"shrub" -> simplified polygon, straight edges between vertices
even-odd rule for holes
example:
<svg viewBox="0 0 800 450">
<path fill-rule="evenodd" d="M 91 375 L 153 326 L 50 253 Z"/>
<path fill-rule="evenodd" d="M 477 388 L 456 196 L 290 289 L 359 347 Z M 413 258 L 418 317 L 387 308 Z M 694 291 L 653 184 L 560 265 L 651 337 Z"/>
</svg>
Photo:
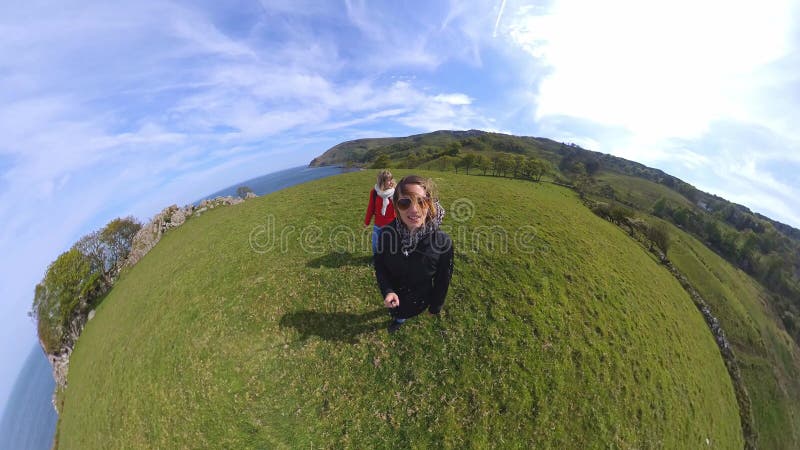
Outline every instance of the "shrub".
<svg viewBox="0 0 800 450">
<path fill-rule="evenodd" d="M 241 186 L 236 189 L 237 196 L 244 199 L 246 197 L 247 193 L 251 193 L 253 192 L 251 188 L 247 186 Z"/>
<path fill-rule="evenodd" d="M 646 236 L 651 242 L 651 250 L 654 243 L 666 256 L 670 245 L 670 235 L 667 227 L 664 223 L 658 222 L 656 223 L 651 223 L 646 230 Z"/>
</svg>

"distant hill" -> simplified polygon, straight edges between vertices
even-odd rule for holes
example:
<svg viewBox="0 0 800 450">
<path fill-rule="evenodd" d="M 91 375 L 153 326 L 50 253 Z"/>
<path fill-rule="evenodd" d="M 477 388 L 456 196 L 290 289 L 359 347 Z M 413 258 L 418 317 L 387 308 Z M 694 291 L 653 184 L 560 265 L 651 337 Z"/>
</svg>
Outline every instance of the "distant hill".
<svg viewBox="0 0 800 450">
<path fill-rule="evenodd" d="M 299 185 L 231 207 L 211 210 L 168 233 L 138 264 L 123 274 L 86 327 L 73 353 L 59 426 L 57 448 L 387 448 L 401 443 L 413 448 L 505 447 L 510 448 L 744 448 L 744 439 L 735 389 L 713 336 L 690 296 L 654 256 L 617 226 L 593 214 L 572 190 L 552 184 L 414 169 L 439 183 L 441 204 L 447 209 L 444 225 L 456 244 L 455 272 L 442 315 L 414 317 L 393 336 L 386 333 L 387 318 L 370 263 L 369 231 L 361 223 L 374 172 L 351 172 Z M 735 291 L 724 292 L 737 302 L 725 315 L 726 323 L 752 326 L 741 339 L 762 343 L 767 353 L 747 355 L 744 377 L 751 384 L 756 421 L 763 420 L 762 442 L 797 447 L 798 418 L 793 407 L 796 379 L 777 386 L 770 376 L 774 329 L 758 301 L 738 298 L 740 286 L 751 286 L 746 274 Z M 701 254 L 710 271 L 727 274 L 726 261 Z M 796 366 L 791 339 L 783 339 L 790 352 L 781 354 L 788 370 Z M 760 410 L 770 399 L 779 400 L 771 410 Z M 398 177 L 412 172 L 407 169 L 394 169 Z"/>
<path fill-rule="evenodd" d="M 571 186 L 589 198 L 662 218 L 690 233 L 715 252 L 759 281 L 767 290 L 768 301 L 772 304 L 779 322 L 796 341 L 800 343 L 800 230 L 751 211 L 746 207 L 705 192 L 663 171 L 615 156 L 587 150 L 573 144 L 563 143 L 544 138 L 517 136 L 473 130 L 465 131 L 443 131 L 405 137 L 355 140 L 338 144 L 311 161 L 310 166 L 335 165 L 362 167 L 393 167 L 463 171 L 507 177 L 532 178 L 524 169 L 525 161 L 542 160 L 550 167 L 544 179 Z M 481 157 L 485 163 L 479 167 Z"/>
</svg>

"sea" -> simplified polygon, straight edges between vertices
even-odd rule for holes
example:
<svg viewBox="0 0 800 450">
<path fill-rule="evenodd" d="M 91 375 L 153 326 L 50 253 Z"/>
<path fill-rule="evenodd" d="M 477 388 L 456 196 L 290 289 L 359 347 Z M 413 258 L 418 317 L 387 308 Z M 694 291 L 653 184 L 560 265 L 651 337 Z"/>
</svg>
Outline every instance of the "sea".
<svg viewBox="0 0 800 450">
<path fill-rule="evenodd" d="M 13 387 L 5 410 L 0 421 L 0 450 L 50 449 L 53 442 L 57 419 L 57 415 L 51 402 L 55 386 L 50 365 L 41 347 L 35 343 Z"/>
<path fill-rule="evenodd" d="M 55 386 L 51 368 L 41 347 L 36 343 L 27 359 L 14 385 L 5 410 L 0 418 L 0 450 L 48 450 L 52 447 L 58 418 L 52 405 L 52 396 Z M 328 167 L 310 168 L 306 166 L 300 166 L 283 170 L 240 182 L 229 187 L 201 198 L 195 204 L 203 200 L 223 196 L 235 196 L 238 187 L 247 186 L 257 195 L 261 196 L 272 192 L 309 181 L 353 170 L 336 167 Z"/>
<path fill-rule="evenodd" d="M 309 181 L 325 177 L 359 169 L 347 169 L 339 167 L 314 167 L 300 166 L 272 173 L 240 182 L 204 197 L 194 203 L 196 205 L 205 199 L 211 199 L 222 196 L 236 196 L 237 187 L 244 186 L 249 187 L 255 194 L 261 196 L 279 190 Z"/>
</svg>

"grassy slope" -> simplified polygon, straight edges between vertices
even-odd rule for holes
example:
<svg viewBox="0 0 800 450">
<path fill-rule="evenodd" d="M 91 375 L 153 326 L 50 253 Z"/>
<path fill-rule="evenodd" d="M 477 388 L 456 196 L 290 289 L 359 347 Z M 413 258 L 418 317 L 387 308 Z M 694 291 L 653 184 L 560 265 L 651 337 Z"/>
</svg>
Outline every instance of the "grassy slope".
<svg viewBox="0 0 800 450">
<path fill-rule="evenodd" d="M 616 227 L 594 216 L 566 189 L 520 181 L 430 172 L 439 182 L 449 230 L 457 245 L 456 271 L 442 316 L 413 318 L 392 338 L 385 333 L 386 318 L 369 263 L 368 229 L 358 247 L 341 254 L 332 251 L 327 233 L 340 225 L 337 242 L 346 242 L 347 230 L 359 230 L 374 172 L 366 171 L 317 180 L 235 206 L 211 211 L 170 233 L 117 284 L 86 329 L 73 355 L 59 434 L 61 448 L 297 447 L 347 445 L 375 449 L 402 443 L 414 448 L 536 444 L 540 448 L 619 446 L 625 448 L 700 448 L 708 439 L 720 448 L 742 448 L 741 433 L 733 390 L 714 341 L 689 298 L 671 276 Z M 525 224 L 536 228 L 532 254 L 516 246 L 470 249 L 470 232 L 485 224 L 503 226 L 514 239 L 514 231 Z M 250 250 L 248 234 L 270 214 L 275 216 L 278 230 L 296 227 L 285 249 L 260 254 Z M 317 248 L 301 249 L 297 237 L 305 225 L 319 226 L 325 239 Z M 476 214 L 469 222 L 456 222 L 470 208 L 450 208 L 457 198 L 469 198 Z"/>
<path fill-rule="evenodd" d="M 719 320 L 738 356 L 745 382 L 753 404 L 760 448 L 800 448 L 800 360 L 800 351 L 783 329 L 779 327 L 780 321 L 770 309 L 767 294 L 757 281 L 733 266 L 696 239 L 668 222 L 664 222 L 670 228 L 673 239 L 669 256 L 678 269 L 682 271 L 708 303 Z M 692 204 L 682 196 L 664 186 L 644 179 L 611 173 L 602 173 L 597 179 L 602 183 L 610 183 L 615 189 L 618 197 L 634 204 L 643 211 L 649 211 L 657 199 L 662 196 L 676 204 L 691 208 Z M 722 224 L 726 229 L 731 226 Z"/>
<path fill-rule="evenodd" d="M 675 204 L 683 206 L 691 209 L 694 208 L 693 204 L 679 193 L 663 185 L 641 178 L 609 172 L 601 172 L 596 178 L 601 185 L 607 184 L 613 187 L 619 200 L 632 204 L 643 211 L 651 212 L 653 205 L 661 196 Z"/>
<path fill-rule="evenodd" d="M 700 208 L 678 192 L 658 183 L 646 179 L 610 172 L 601 172 L 596 178 L 598 182 L 598 189 L 605 184 L 612 186 L 615 191 L 618 200 L 633 205 L 641 212 L 651 214 L 656 201 L 662 197 L 673 206 L 679 206 L 700 213 Z M 717 224 L 723 232 L 737 232 L 733 226 L 723 221 L 718 221 Z M 606 198 L 594 196 L 597 201 L 608 202 Z M 719 259 L 721 264 L 730 265 L 723 257 Z"/>
<path fill-rule="evenodd" d="M 800 448 L 800 351 L 785 331 L 777 326 L 778 319 L 772 316 L 764 290 L 759 284 L 746 274 L 727 263 L 692 236 L 671 225 L 673 240 L 669 257 L 688 278 L 706 300 L 719 320 L 737 354 L 745 383 L 753 403 L 754 414 L 759 437 L 758 448 Z"/>
</svg>

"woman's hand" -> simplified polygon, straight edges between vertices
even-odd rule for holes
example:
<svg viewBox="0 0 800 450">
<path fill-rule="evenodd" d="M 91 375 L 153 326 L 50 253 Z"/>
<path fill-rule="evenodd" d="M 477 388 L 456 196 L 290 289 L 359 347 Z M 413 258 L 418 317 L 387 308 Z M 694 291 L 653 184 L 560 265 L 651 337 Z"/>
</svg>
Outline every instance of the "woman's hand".
<svg viewBox="0 0 800 450">
<path fill-rule="evenodd" d="M 399 299 L 398 297 L 394 292 L 387 294 L 384 300 L 384 303 L 387 308 L 391 308 L 395 307 L 399 305 Z"/>
</svg>

